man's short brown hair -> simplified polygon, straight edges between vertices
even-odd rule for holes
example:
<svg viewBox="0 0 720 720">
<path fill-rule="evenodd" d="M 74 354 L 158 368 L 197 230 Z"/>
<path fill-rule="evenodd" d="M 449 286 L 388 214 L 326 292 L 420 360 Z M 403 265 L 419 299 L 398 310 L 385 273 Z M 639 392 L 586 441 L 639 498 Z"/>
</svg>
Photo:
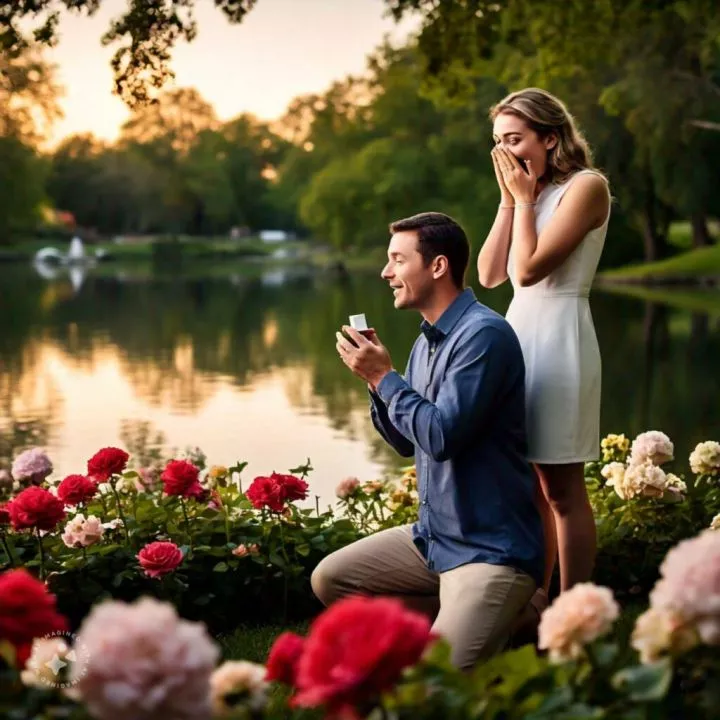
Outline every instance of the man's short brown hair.
<svg viewBox="0 0 720 720">
<path fill-rule="evenodd" d="M 426 266 L 436 257 L 442 255 L 447 258 L 453 283 L 461 290 L 464 286 L 464 280 L 469 260 L 470 248 L 466 234 L 460 225 L 450 217 L 442 213 L 436 212 L 424 212 L 391 223 L 389 227 L 391 233 L 410 231 L 416 231 L 418 239 L 418 249 Z"/>
</svg>

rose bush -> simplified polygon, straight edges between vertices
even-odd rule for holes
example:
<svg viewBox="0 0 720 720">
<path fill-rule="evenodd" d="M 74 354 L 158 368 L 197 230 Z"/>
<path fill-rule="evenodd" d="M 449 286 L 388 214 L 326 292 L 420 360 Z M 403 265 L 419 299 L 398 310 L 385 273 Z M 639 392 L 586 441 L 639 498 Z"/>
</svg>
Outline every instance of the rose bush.
<svg viewBox="0 0 720 720">
<path fill-rule="evenodd" d="M 677 452 L 668 437 L 650 433 L 635 442 L 619 435 L 604 439 L 602 463 L 589 463 L 585 473 L 598 524 L 600 547 L 595 581 L 608 590 L 581 588 L 556 599 L 544 620 L 543 645 L 562 664 L 554 664 L 528 647 L 501 655 L 466 677 L 451 668 L 441 640 L 385 686 L 371 668 L 395 668 L 381 658 L 396 656 L 410 632 L 398 633 L 376 621 L 392 646 L 373 639 L 374 625 L 355 611 L 341 622 L 326 620 L 328 632 L 279 638 L 267 660 L 267 679 L 293 685 L 297 704 L 322 705 L 318 713 L 366 715 L 379 706 L 396 718 L 505 718 L 570 716 L 636 718 L 652 705 L 655 718 L 701 717 L 710 695 L 705 681 L 718 671 L 716 636 L 720 598 L 715 546 L 707 537 L 720 535 L 710 530 L 687 550 L 678 542 L 712 526 L 720 512 L 720 497 L 713 443 L 700 443 L 685 461 L 668 459 Z M 57 609 L 68 615 L 71 628 L 78 628 L 95 602 L 110 596 L 129 603 L 150 594 L 172 602 L 181 618 L 205 621 L 212 632 L 226 632 L 241 619 L 254 622 L 285 617 L 306 617 L 320 610 L 309 589 L 309 574 L 323 556 L 369 532 L 411 521 L 417 509 L 416 470 L 406 467 L 397 481 L 348 479 L 339 484 L 337 512 L 296 505 L 308 496 L 309 465 L 256 478 L 243 493 L 239 474 L 245 464 L 207 469 L 200 454 L 133 468 L 121 449 L 105 449 L 89 477 L 97 492 L 78 507 L 64 501 L 48 476 L 39 487 L 0 489 L 9 509 L 0 514 L 1 562 L 4 567 L 22 564 L 35 573 L 44 561 L 48 586 L 58 595 Z M 293 717 L 280 691 L 267 695 L 257 667 L 240 664 L 219 672 L 207 695 L 219 716 L 238 711 L 241 717 Z M 29 489 L 16 508 L 40 521 L 15 530 L 12 524 L 11 506 Z M 660 578 L 649 608 L 634 622 L 645 596 Z M 622 496 L 607 480 L 621 475 L 629 490 Z M 59 506 L 68 521 L 51 524 Z M 616 621 L 616 603 L 630 608 Z M 315 653 L 307 654 L 311 637 L 319 641 Z M 67 489 L 87 488 L 86 484 L 74 480 Z M 603 474 L 604 466 L 619 464 Z"/>
</svg>

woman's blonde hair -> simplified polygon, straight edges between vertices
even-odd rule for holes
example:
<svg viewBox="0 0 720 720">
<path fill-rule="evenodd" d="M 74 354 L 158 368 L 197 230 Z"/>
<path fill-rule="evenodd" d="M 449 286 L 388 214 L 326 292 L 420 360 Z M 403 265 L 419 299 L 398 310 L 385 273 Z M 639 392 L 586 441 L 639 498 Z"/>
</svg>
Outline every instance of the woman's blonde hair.
<svg viewBox="0 0 720 720">
<path fill-rule="evenodd" d="M 499 114 L 510 114 L 520 118 L 542 139 L 553 134 L 557 139 L 555 146 L 548 151 L 547 168 L 544 176 L 549 183 L 563 183 L 575 172 L 586 169 L 598 171 L 593 167 L 592 154 L 587 142 L 577 127 L 573 118 L 562 101 L 546 91 L 536 88 L 527 88 L 510 94 L 490 109 L 490 118 L 494 121 Z"/>
</svg>

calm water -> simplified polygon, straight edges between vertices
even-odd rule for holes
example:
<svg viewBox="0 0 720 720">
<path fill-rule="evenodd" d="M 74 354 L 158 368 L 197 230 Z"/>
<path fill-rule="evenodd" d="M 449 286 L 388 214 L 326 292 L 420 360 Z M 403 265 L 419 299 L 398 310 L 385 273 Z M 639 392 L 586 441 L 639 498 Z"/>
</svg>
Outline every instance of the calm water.
<svg viewBox="0 0 720 720">
<path fill-rule="evenodd" d="M 335 484 L 347 474 L 372 479 L 403 464 L 376 436 L 367 417 L 367 399 L 363 384 L 346 370 L 335 353 L 334 332 L 350 313 L 365 312 L 401 368 L 418 330 L 418 315 L 393 310 L 391 295 L 382 281 L 371 273 L 343 280 L 326 274 L 258 267 L 241 271 L 211 266 L 165 276 L 146 270 L 105 266 L 91 270 L 83 277 L 41 278 L 31 266 L 0 266 L 0 456 L 0 464 L 7 464 L 11 446 L 27 442 L 28 422 L 37 440 L 49 449 L 59 475 L 82 471 L 89 455 L 103 445 L 124 444 L 148 422 L 153 433 L 161 432 L 168 448 L 202 447 L 211 463 L 226 464 L 247 459 L 246 479 L 274 470 L 284 471 L 311 458 L 315 469 L 311 477 L 313 490 L 329 503 Z M 720 299 L 678 297 L 693 310 L 596 291 L 591 302 L 604 362 L 602 431 L 635 433 L 648 428 L 663 429 L 675 440 L 678 456 L 686 456 L 699 439 L 720 439 L 720 375 L 713 369 L 720 354 Z M 478 292 L 481 301 L 504 313 L 510 297 L 504 289 Z"/>
</svg>

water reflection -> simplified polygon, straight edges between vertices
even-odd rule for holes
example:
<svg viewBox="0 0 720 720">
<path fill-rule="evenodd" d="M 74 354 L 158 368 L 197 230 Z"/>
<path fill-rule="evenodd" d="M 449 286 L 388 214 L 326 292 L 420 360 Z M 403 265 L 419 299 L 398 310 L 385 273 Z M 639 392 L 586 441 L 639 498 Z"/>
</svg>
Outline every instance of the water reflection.
<svg viewBox="0 0 720 720">
<path fill-rule="evenodd" d="M 310 456 L 316 469 L 313 486 L 329 502 L 335 482 L 348 473 L 371 478 L 402 463 L 375 435 L 368 421 L 365 387 L 339 362 L 334 347 L 334 332 L 350 313 L 364 312 L 401 366 L 417 334 L 417 315 L 394 311 L 388 290 L 374 274 L 341 279 L 283 268 L 224 271 L 193 268 L 194 275 L 158 275 L 126 269 L 121 275 L 108 266 L 96 269 L 77 286 L 67 275 L 46 279 L 25 268 L 0 268 L 0 421 L 5 438 L 16 424 L 32 419 L 46 427 L 46 441 L 60 473 L 79 471 L 88 455 L 101 445 L 122 442 L 123 420 L 148 420 L 175 447 L 200 445 L 213 463 L 249 459 L 249 474 L 290 468 Z M 603 430 L 633 433 L 650 428 L 663 428 L 676 442 L 679 455 L 687 454 L 697 440 L 720 437 L 720 425 L 715 407 L 720 381 L 713 369 L 720 345 L 719 311 L 704 313 L 674 309 L 652 301 L 595 293 L 592 306 L 603 356 Z M 479 293 L 482 300 L 503 313 L 510 299 L 507 290 Z"/>
</svg>

